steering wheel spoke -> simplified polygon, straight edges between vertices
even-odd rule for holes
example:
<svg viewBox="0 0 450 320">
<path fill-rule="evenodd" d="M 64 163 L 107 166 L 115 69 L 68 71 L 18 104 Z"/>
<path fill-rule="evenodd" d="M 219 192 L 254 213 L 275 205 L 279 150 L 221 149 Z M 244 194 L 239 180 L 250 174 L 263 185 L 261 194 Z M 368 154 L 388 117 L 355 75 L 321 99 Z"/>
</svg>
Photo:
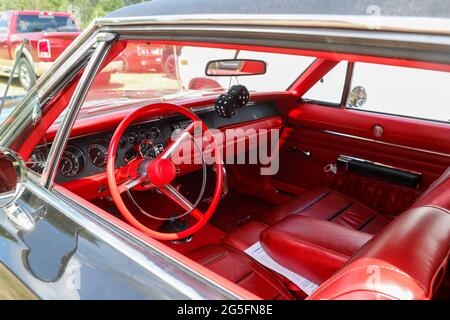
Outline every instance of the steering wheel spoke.
<svg viewBox="0 0 450 320">
<path fill-rule="evenodd" d="M 169 144 L 167 148 L 158 156 L 163 159 L 167 159 L 170 158 L 173 153 L 174 152 L 181 146 L 183 142 L 192 137 L 195 131 L 196 126 L 196 122 L 194 121 L 189 124 L 177 137 L 174 141 Z"/>
<path fill-rule="evenodd" d="M 120 194 L 132 189 L 137 186 L 149 180 L 147 176 L 139 176 L 138 178 L 132 179 L 127 180 L 121 184 L 117 187 Z"/>
<path fill-rule="evenodd" d="M 172 185 L 168 184 L 158 189 L 160 190 L 160 191 L 177 204 L 192 215 L 198 220 L 202 220 L 204 217 L 203 213 L 202 213 L 197 209 L 195 207 L 179 190 Z"/>
</svg>

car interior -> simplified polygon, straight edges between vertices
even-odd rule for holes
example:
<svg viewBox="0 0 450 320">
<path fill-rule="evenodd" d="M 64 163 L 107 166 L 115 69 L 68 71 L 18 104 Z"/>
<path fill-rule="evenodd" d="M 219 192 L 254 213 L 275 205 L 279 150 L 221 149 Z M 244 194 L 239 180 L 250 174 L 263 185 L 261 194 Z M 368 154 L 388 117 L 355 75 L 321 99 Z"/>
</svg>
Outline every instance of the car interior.
<svg viewBox="0 0 450 320">
<path fill-rule="evenodd" d="M 170 94 L 161 99 L 163 92 L 143 93 L 138 97 L 124 98 L 119 95 L 121 88 L 113 82 L 117 74 L 112 72 L 106 77 L 101 76 L 126 47 L 126 41 L 120 39 L 109 53 L 105 66 L 94 83 L 73 127 L 55 178 L 55 188 L 118 224 L 131 226 L 136 235 L 156 238 L 170 254 L 174 251 L 187 258 L 183 263 L 196 264 L 218 275 L 224 285 L 237 286 L 261 299 L 348 299 L 359 297 L 382 299 L 450 299 L 450 278 L 447 274 L 450 237 L 450 127 L 448 122 L 396 115 L 394 105 L 391 113 L 373 112 L 347 106 L 353 68 L 357 62 L 445 72 L 450 72 L 449 66 L 398 59 L 380 59 L 375 57 L 312 52 L 282 48 L 270 48 L 271 53 L 307 56 L 311 61 L 285 90 L 255 91 L 243 79 L 225 74 L 192 78 L 186 95 Z M 30 138 L 17 150 L 37 174 L 42 173 L 48 152 L 63 120 L 60 115 L 68 103 L 81 74 L 82 69 L 52 99 L 43 113 L 39 132 L 30 130 Z M 202 130 L 213 145 L 212 163 L 174 165 L 165 157 L 184 133 L 196 130 L 192 125 L 197 118 L 202 122 Z M 307 91 L 323 82 L 340 65 L 344 70 L 339 100 L 336 104 L 306 98 Z M 268 157 L 278 154 L 278 171 L 273 174 L 260 174 L 269 165 L 260 161 L 237 161 L 240 157 L 246 159 L 266 132 L 280 134 Z M 276 263 L 304 278 L 313 291 L 303 288 L 283 274 L 275 271 L 247 253 L 257 242 Z M 207 129 L 224 133 L 231 128 L 238 133 L 232 140 L 220 145 Z M 152 185 L 133 175 L 142 171 L 142 163 L 146 163 Z M 234 86 L 224 88 L 213 76 L 226 76 L 236 82 Z M 235 45 L 232 50 L 270 51 L 266 48 Z M 224 110 L 232 97 L 240 101 L 233 110 Z M 161 234 L 176 235 L 168 238 L 154 237 Z M 110 188 L 115 180 L 117 187 Z M 263 143 L 273 144 L 270 139 Z"/>
</svg>

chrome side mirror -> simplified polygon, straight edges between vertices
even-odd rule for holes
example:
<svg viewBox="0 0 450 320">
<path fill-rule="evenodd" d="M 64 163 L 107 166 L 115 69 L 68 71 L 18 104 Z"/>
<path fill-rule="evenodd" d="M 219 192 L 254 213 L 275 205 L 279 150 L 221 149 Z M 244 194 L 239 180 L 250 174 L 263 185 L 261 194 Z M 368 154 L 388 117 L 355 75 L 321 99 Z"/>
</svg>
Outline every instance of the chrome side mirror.
<svg viewBox="0 0 450 320">
<path fill-rule="evenodd" d="M 366 103 L 367 99 L 367 93 L 365 88 L 361 86 L 356 86 L 351 91 L 347 100 L 347 107 L 350 108 L 359 108 L 363 106 Z"/>
<path fill-rule="evenodd" d="M 20 196 L 24 189 L 24 184 L 26 176 L 25 164 L 19 155 L 10 150 L 4 148 L 0 148 L 0 208 L 6 208 L 10 205 Z"/>
</svg>

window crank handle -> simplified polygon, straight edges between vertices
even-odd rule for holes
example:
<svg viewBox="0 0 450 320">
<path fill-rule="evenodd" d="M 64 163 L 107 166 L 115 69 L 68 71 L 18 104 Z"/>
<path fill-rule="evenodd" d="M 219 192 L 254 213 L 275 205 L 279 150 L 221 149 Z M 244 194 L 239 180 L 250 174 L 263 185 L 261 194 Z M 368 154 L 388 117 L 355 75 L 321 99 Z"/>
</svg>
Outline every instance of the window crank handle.
<svg viewBox="0 0 450 320">
<path fill-rule="evenodd" d="M 291 152 L 295 153 L 299 153 L 301 154 L 306 158 L 311 158 L 312 156 L 312 155 L 311 151 L 304 150 L 300 149 L 295 146 L 292 146 L 291 148 Z"/>
</svg>

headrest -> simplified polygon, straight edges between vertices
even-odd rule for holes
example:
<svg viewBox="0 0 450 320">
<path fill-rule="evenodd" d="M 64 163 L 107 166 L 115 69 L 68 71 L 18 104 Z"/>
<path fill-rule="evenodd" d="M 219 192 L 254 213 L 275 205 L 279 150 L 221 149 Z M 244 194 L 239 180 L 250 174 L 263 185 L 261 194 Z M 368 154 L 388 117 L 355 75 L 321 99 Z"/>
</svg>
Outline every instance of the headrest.
<svg viewBox="0 0 450 320">
<path fill-rule="evenodd" d="M 428 206 L 426 207 L 414 208 L 402 214 L 387 227 L 373 238 L 350 259 L 339 271 L 319 287 L 308 299 L 431 299 L 444 277 L 448 260 L 450 245 L 450 214 L 448 210 L 437 207 Z"/>
</svg>

